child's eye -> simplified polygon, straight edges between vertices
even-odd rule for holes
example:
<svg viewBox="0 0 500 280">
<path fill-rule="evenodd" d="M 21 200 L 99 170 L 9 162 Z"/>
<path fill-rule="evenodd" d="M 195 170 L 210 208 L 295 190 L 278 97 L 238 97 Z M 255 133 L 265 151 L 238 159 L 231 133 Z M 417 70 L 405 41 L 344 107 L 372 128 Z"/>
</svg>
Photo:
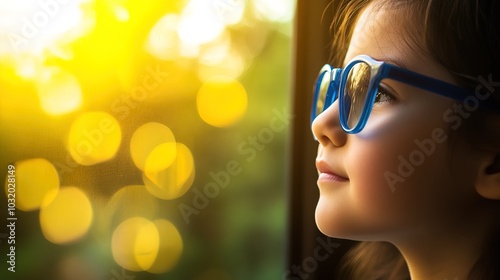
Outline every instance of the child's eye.
<svg viewBox="0 0 500 280">
<path fill-rule="evenodd" d="M 395 96 L 391 91 L 386 85 L 380 84 L 378 88 L 378 91 L 375 98 L 375 103 L 382 103 L 391 102 L 395 101 Z"/>
</svg>

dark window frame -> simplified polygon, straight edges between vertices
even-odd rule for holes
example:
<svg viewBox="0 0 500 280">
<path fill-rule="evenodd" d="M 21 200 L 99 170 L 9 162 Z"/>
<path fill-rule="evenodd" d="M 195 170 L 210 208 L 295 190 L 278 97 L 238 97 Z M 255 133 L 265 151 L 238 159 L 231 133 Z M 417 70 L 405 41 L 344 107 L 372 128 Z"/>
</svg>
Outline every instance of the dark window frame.
<svg viewBox="0 0 500 280">
<path fill-rule="evenodd" d="M 331 37 L 329 27 L 333 12 L 329 0 L 319 0 L 313 1 L 297 0 L 297 5 L 294 32 L 294 55 L 292 81 L 292 111 L 294 115 L 290 134 L 288 177 L 289 212 L 286 268 L 282 279 L 336 279 L 335 275 L 339 261 L 353 243 L 352 241 L 334 239 L 330 239 L 324 235 L 317 229 L 314 218 L 314 213 L 319 194 L 316 184 L 317 174 L 314 164 L 317 150 L 317 143 L 313 139 L 310 127 L 310 108 L 312 100 L 312 88 L 320 68 L 328 62 L 330 49 Z M 323 245 L 328 242 L 339 244 L 336 248 L 327 251 Z M 303 272 L 299 273 L 292 272 L 294 266 Z M 328 258 L 324 258 L 328 252 Z"/>
</svg>

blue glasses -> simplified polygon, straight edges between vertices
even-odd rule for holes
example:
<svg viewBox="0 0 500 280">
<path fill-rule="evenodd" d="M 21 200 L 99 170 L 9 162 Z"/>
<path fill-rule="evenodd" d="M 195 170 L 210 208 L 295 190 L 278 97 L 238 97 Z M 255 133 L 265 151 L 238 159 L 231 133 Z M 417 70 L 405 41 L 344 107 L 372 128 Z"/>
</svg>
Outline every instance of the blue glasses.
<svg viewBox="0 0 500 280">
<path fill-rule="evenodd" d="M 382 79 L 386 78 L 405 83 L 412 86 L 463 102 L 465 98 L 474 94 L 470 90 L 457 86 L 423 75 L 380 61 L 375 60 L 366 55 L 359 55 L 349 62 L 343 69 L 339 68 L 334 68 L 328 64 L 323 67 L 320 72 L 315 85 L 311 117 L 311 124 L 318 115 L 324 111 L 334 102 L 339 98 L 339 117 L 342 128 L 345 132 L 353 134 L 360 132 L 366 124 L 379 91 L 379 85 Z"/>
</svg>

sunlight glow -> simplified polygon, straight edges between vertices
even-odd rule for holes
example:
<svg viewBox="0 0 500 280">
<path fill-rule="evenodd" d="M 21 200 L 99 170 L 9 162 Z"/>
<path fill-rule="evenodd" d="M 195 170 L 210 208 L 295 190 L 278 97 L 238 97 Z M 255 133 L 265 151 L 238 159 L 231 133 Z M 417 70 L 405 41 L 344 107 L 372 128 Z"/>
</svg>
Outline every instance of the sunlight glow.
<svg viewBox="0 0 500 280">
<path fill-rule="evenodd" d="M 82 100 L 82 94 L 79 82 L 74 76 L 67 72 L 66 72 L 59 68 L 51 67 L 42 72 L 37 84 L 38 94 L 42 108 L 45 112 L 51 115 L 59 115 L 71 112 L 78 108 L 81 104 Z"/>
<path fill-rule="evenodd" d="M 124 7 L 120 5 L 114 5 L 113 7 L 113 11 L 115 15 L 116 19 L 117 19 L 122 22 L 127 22 L 130 18 L 130 14 L 128 10 Z"/>
<path fill-rule="evenodd" d="M 276 0 L 272 1 L 266 0 L 255 0 L 251 2 L 254 3 L 257 14 L 261 17 L 265 19 L 270 21 L 283 22 L 289 22 L 293 18 L 295 6 L 295 1 L 283 0 Z"/>
<path fill-rule="evenodd" d="M 221 35 L 225 27 L 222 17 L 216 11 L 212 3 L 214 1 L 198 0 L 191 0 L 183 11 L 181 17 L 178 30 L 179 36 L 183 42 L 189 45 L 200 45 L 211 41 Z"/>
<path fill-rule="evenodd" d="M 82 24 L 83 14 L 81 8 L 82 3 L 88 2 L 88 0 L 79 0 L 75 1 L 63 0 L 50 0 L 44 1 L 27 0 L 23 1 L 0 1 L 0 55 L 8 53 L 19 53 L 28 52 L 34 54 L 40 54 L 49 46 L 59 39 L 61 35 L 66 34 L 71 30 L 72 36 L 78 36 L 78 25 Z"/>
<path fill-rule="evenodd" d="M 270 198 L 259 204 L 259 211 L 246 211 L 254 197 L 241 197 L 252 184 L 254 174 L 264 175 L 283 165 L 276 153 L 261 153 L 263 164 L 248 166 L 247 174 L 239 175 L 252 155 L 239 142 L 256 134 L 253 130 L 269 123 L 264 104 L 286 103 L 288 75 L 280 70 L 289 68 L 294 0 L 145 0 L 0 0 L 0 155 L 8 176 L 5 180 L 6 208 L 20 235 L 15 244 L 21 279 L 32 276 L 41 279 L 114 279 L 139 278 L 217 280 L 231 279 L 258 266 L 255 278 L 264 279 L 280 267 L 280 250 L 271 248 L 276 254 L 248 263 L 239 248 L 249 240 L 237 230 L 251 227 L 262 213 L 271 213 L 269 227 L 262 228 L 264 235 L 282 230 L 282 195 L 273 187 Z M 217 261 L 229 258 L 236 268 L 229 268 Z M 270 234 L 270 240 L 280 246 L 280 235 Z M 283 133 L 276 136 L 275 145 L 283 142 Z M 234 190 L 222 191 L 228 184 L 236 186 Z"/>
<path fill-rule="evenodd" d="M 240 77 L 244 73 L 246 63 L 242 55 L 234 49 L 223 45 L 217 45 L 204 51 L 200 55 L 200 65 L 198 69 L 198 75 L 201 80 L 204 81 L 210 80 L 215 74 L 225 76 L 229 78 L 236 79 Z"/>
<path fill-rule="evenodd" d="M 179 16 L 175 14 L 167 14 L 160 19 L 153 27 L 150 32 L 146 45 L 146 49 L 149 53 L 158 58 L 164 60 L 173 60 L 179 57 L 181 45 L 179 37 L 177 32 L 179 21 Z"/>
<path fill-rule="evenodd" d="M 232 25 L 236 24 L 240 22 L 243 16 L 245 9 L 247 1 L 243 0 L 216 0 L 214 1 L 207 1 L 212 3 L 213 8 L 218 16 L 227 25 Z"/>
</svg>

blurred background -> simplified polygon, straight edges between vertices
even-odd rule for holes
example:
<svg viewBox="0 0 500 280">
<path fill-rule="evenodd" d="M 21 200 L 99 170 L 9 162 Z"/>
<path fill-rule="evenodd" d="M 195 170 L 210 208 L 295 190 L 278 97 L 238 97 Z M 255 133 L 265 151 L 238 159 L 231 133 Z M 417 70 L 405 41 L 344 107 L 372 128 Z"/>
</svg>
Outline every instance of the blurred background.
<svg viewBox="0 0 500 280">
<path fill-rule="evenodd" d="M 285 270 L 287 235 L 287 193 L 285 181 L 287 138 L 291 121 L 290 106 L 292 30 L 296 4 L 294 0 L 38 0 L 0 1 L 0 172 L 6 184 L 0 195 L 0 279 L 107 279 L 111 280 L 182 279 L 280 279 Z M 11 249 L 15 245 L 15 273 L 8 271 Z M 15 221 L 15 230 L 5 227 Z"/>
</svg>

